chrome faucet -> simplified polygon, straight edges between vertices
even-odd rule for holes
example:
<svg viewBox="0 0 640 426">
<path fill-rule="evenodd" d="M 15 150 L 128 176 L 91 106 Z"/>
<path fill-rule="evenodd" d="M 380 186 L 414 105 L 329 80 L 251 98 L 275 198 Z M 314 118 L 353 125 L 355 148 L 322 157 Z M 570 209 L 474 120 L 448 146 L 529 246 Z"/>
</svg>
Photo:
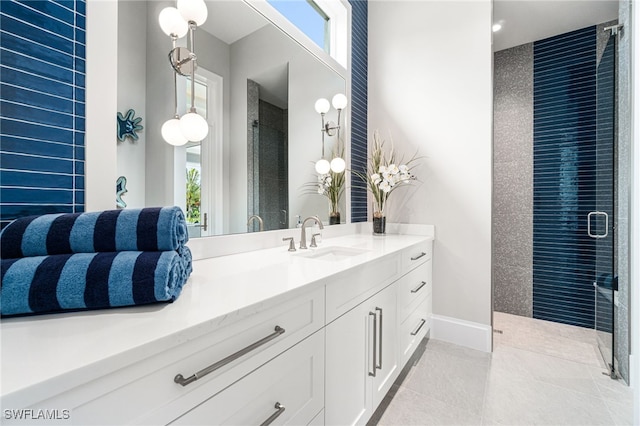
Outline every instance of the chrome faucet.
<svg viewBox="0 0 640 426">
<path fill-rule="evenodd" d="M 324 228 L 322 223 L 318 217 L 316 216 L 312 216 L 305 218 L 303 222 L 302 221 L 301 232 L 301 238 L 299 248 L 302 249 L 307 249 L 306 242 L 306 232 L 305 230 L 307 221 L 312 220 L 316 222 L 321 230 Z"/>
<path fill-rule="evenodd" d="M 247 228 L 249 231 L 249 227 L 252 221 L 252 220 L 257 219 L 259 223 L 259 230 L 260 232 L 264 231 L 264 226 L 263 219 L 258 215 L 254 215 L 256 214 L 249 216 L 247 223 Z"/>
</svg>

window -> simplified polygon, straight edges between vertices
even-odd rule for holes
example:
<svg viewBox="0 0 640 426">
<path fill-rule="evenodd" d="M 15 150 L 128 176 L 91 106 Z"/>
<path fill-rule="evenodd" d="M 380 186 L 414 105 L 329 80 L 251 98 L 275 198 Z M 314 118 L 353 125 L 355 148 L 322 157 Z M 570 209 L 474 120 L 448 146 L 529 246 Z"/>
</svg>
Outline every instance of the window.
<svg viewBox="0 0 640 426">
<path fill-rule="evenodd" d="M 219 234 L 223 233 L 222 210 L 223 201 L 222 176 L 223 171 L 222 156 L 223 132 L 222 134 L 223 111 L 222 96 L 223 82 L 222 77 L 210 72 L 199 66 L 195 76 L 195 93 L 194 102 L 197 113 L 205 118 L 209 126 L 209 132 L 203 141 L 188 142 L 184 150 L 185 154 L 184 167 L 180 170 L 176 169 L 176 179 L 186 183 L 186 194 L 182 196 L 176 193 L 176 204 L 185 206 L 185 213 L 190 237 L 195 237 Z M 191 106 L 191 80 L 188 78 L 183 80 L 185 84 L 179 91 L 179 104 L 185 106 L 185 111 L 189 111 Z"/>
<path fill-rule="evenodd" d="M 268 0 L 269 3 L 285 17 L 302 31 L 327 53 L 330 53 L 331 38 L 330 31 L 330 18 L 313 0 L 300 0 L 296 1 L 288 0 Z"/>
<path fill-rule="evenodd" d="M 206 119 L 208 119 L 207 110 L 207 98 L 208 88 L 206 82 L 203 78 L 198 78 L 197 75 L 195 83 L 195 107 L 198 113 L 202 115 Z M 191 107 L 191 79 L 187 77 L 186 92 L 186 111 L 188 112 Z"/>
</svg>

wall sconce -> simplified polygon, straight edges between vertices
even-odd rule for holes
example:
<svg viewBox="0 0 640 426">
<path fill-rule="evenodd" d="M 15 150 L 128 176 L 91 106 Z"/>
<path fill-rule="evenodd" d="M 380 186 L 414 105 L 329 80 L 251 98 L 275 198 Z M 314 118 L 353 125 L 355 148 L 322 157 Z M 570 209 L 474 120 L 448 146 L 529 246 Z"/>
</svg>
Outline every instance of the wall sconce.
<svg viewBox="0 0 640 426">
<path fill-rule="evenodd" d="M 334 96 L 331 103 L 338 112 L 337 124 L 331 121 L 325 121 L 325 115 L 330 109 L 330 104 L 328 100 L 323 98 L 318 99 L 315 104 L 315 109 L 317 113 L 321 114 L 322 122 L 322 158 L 316 162 L 315 169 L 318 174 L 325 174 L 331 171 L 338 173 L 343 172 L 346 167 L 345 160 L 338 156 L 334 157 L 330 162 L 325 159 L 324 149 L 325 135 L 332 136 L 337 133 L 338 144 L 340 140 L 340 125 L 341 111 L 347 106 L 347 97 L 343 94 L 339 93 Z"/>
<path fill-rule="evenodd" d="M 162 10 L 159 15 L 159 22 L 161 29 L 172 39 L 172 48 L 168 56 L 174 75 L 174 117 L 166 121 L 162 126 L 161 130 L 162 136 L 167 143 L 177 146 L 183 145 L 190 141 L 201 141 L 208 135 L 208 124 L 204 118 L 197 113 L 195 106 L 195 71 L 197 67 L 197 57 L 195 53 L 195 45 L 194 34 L 197 27 L 206 21 L 209 12 L 203 0 L 177 0 L 176 7 L 168 7 Z M 191 107 L 189 112 L 180 117 L 177 104 L 177 75 L 191 77 Z M 176 47 L 176 41 L 188 34 L 189 48 L 181 47 Z"/>
</svg>

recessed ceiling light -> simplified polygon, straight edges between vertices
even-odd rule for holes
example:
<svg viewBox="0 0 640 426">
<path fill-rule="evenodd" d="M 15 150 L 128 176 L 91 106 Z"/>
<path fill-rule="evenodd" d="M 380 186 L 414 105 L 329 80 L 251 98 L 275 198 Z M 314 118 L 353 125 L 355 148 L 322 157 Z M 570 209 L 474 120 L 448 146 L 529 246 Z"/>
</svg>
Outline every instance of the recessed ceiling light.
<svg viewBox="0 0 640 426">
<path fill-rule="evenodd" d="M 502 25 L 499 23 L 497 23 L 492 25 L 492 30 L 493 32 L 497 32 L 501 30 L 502 29 Z"/>
</svg>

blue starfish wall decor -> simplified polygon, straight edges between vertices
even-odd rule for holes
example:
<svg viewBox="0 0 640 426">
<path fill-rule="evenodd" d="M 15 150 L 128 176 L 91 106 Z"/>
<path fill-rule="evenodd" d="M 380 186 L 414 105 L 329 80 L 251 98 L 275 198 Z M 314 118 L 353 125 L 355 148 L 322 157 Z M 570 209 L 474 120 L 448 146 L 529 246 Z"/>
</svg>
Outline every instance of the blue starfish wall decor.
<svg viewBox="0 0 640 426">
<path fill-rule="evenodd" d="M 126 202 L 122 199 L 122 195 L 128 192 L 126 186 L 127 180 L 125 176 L 120 176 L 116 182 L 116 204 L 118 208 L 124 208 L 127 206 Z"/>
<path fill-rule="evenodd" d="M 142 120 L 142 117 L 134 118 L 136 112 L 132 109 L 129 109 L 124 116 L 118 111 L 117 116 L 118 129 L 117 136 L 120 141 L 124 141 L 126 137 L 130 137 L 134 141 L 140 139 L 136 132 L 143 130 L 143 126 L 139 124 Z"/>
</svg>

